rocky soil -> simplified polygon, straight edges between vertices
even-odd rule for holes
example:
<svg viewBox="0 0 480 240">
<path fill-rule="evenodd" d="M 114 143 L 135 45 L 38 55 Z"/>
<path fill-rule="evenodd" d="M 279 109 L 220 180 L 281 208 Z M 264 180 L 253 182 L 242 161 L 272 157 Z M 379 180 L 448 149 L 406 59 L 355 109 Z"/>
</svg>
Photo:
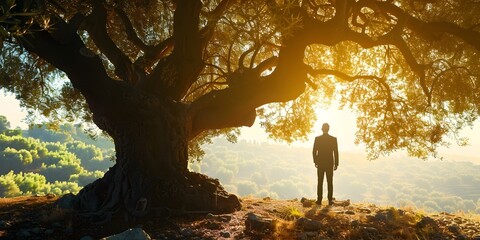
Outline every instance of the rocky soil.
<svg viewBox="0 0 480 240">
<path fill-rule="evenodd" d="M 467 239 L 480 240 L 480 217 L 475 215 L 442 213 L 434 214 L 427 214 L 408 209 L 402 209 L 376 206 L 372 204 L 352 204 L 348 201 L 336 201 L 333 206 L 316 206 L 312 200 L 304 199 L 285 200 L 242 198 L 242 210 L 230 214 L 216 215 L 204 212 L 190 212 L 166 211 L 140 219 L 130 219 L 120 213 L 110 223 L 98 225 L 77 217 L 71 212 L 59 209 L 54 204 L 57 197 L 53 196 L 0 198 L 0 239 L 78 239 L 87 240 L 104 238 L 109 239 L 118 239 L 109 236 L 131 229 L 127 234 L 136 234 L 135 239 L 366 239 Z M 132 239 L 134 235 L 130 235 L 123 239 Z"/>
</svg>

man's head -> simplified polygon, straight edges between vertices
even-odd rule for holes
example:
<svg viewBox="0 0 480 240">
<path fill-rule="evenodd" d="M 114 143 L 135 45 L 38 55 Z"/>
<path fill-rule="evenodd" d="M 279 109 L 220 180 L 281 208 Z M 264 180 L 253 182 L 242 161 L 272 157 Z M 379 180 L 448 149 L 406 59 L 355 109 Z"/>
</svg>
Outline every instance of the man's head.
<svg viewBox="0 0 480 240">
<path fill-rule="evenodd" d="M 328 133 L 329 129 L 329 124 L 328 123 L 324 123 L 322 126 L 322 130 L 324 134 Z"/>
</svg>

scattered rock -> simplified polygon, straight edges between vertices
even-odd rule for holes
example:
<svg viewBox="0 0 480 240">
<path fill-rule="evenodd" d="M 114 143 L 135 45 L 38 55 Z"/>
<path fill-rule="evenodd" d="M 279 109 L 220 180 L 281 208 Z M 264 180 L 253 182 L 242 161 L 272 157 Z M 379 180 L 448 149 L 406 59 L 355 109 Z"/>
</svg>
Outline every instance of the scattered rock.
<svg viewBox="0 0 480 240">
<path fill-rule="evenodd" d="M 467 238 L 467 236 L 466 236 L 462 234 L 455 237 L 457 238 L 454 239 L 459 240 L 466 240 Z"/>
<path fill-rule="evenodd" d="M 373 211 L 371 209 L 362 207 L 357 209 L 359 210 L 359 211 L 363 213 L 369 214 Z"/>
<path fill-rule="evenodd" d="M 299 233 L 297 236 L 297 239 L 302 240 L 307 240 L 309 238 L 306 234 L 305 232 L 301 232 L 303 233 Z"/>
<path fill-rule="evenodd" d="M 364 227 L 363 229 L 362 227 L 362 232 L 363 236 L 367 239 L 377 239 L 379 234 L 379 230 L 373 227 Z"/>
<path fill-rule="evenodd" d="M 131 228 L 133 229 L 129 229 L 121 233 L 107 237 L 100 239 L 103 240 L 151 240 L 151 237 L 144 231 L 140 228 Z"/>
<path fill-rule="evenodd" d="M 220 234 L 221 237 L 226 238 L 230 238 L 231 236 L 232 235 L 228 232 L 224 231 L 223 230 Z"/>
<path fill-rule="evenodd" d="M 300 201 L 302 204 L 302 206 L 308 208 L 308 207 L 312 207 L 315 203 L 315 202 L 316 201 L 312 200 L 302 197 Z"/>
<path fill-rule="evenodd" d="M 446 228 L 452 233 L 457 234 L 460 232 L 460 229 L 458 225 L 451 225 Z"/>
<path fill-rule="evenodd" d="M 344 200 L 338 200 L 334 199 L 333 202 L 334 206 L 339 206 L 346 207 L 350 205 L 351 204 L 350 199 Z"/>
<path fill-rule="evenodd" d="M 245 223 L 246 229 L 251 231 L 268 232 L 272 230 L 273 228 L 273 223 L 272 219 L 262 217 L 255 214 L 251 212 L 249 212 L 248 214 L 247 212 L 247 217 Z"/>
<path fill-rule="evenodd" d="M 471 240 L 480 240 L 480 235 L 478 236 L 473 237 L 473 239 Z"/>
<path fill-rule="evenodd" d="M 222 227 L 223 226 L 219 223 L 215 221 L 211 220 L 207 220 L 202 223 L 202 226 L 208 229 L 215 230 L 221 229 Z"/>
<path fill-rule="evenodd" d="M 351 224 L 352 228 L 356 228 L 360 226 L 360 221 L 358 220 L 355 220 L 351 221 Z"/>
<path fill-rule="evenodd" d="M 183 230 L 182 228 L 181 235 L 186 238 L 187 238 L 191 237 L 194 233 L 192 229 L 188 228 L 184 228 Z"/>
<path fill-rule="evenodd" d="M 385 222 L 393 220 L 394 216 L 393 217 L 393 212 L 389 210 L 380 210 L 373 216 L 372 220 L 374 221 Z"/>
<path fill-rule="evenodd" d="M 436 223 L 432 218 L 428 217 L 423 217 L 416 225 L 417 228 L 422 228 L 429 227 L 435 229 L 439 228 L 438 227 Z"/>
<path fill-rule="evenodd" d="M 228 214 L 222 215 L 215 215 L 210 213 L 206 215 L 206 219 L 211 219 L 220 221 L 224 222 L 228 222 L 231 221 L 232 217 L 231 215 L 226 215 Z"/>
<path fill-rule="evenodd" d="M 344 214 L 351 215 L 355 215 L 355 212 L 352 210 L 348 210 L 344 212 L 346 213 Z"/>
<path fill-rule="evenodd" d="M 322 224 L 318 221 L 313 220 L 305 217 L 301 217 L 296 221 L 296 225 L 302 227 L 306 231 L 317 231 L 321 229 L 322 228 Z"/>
</svg>

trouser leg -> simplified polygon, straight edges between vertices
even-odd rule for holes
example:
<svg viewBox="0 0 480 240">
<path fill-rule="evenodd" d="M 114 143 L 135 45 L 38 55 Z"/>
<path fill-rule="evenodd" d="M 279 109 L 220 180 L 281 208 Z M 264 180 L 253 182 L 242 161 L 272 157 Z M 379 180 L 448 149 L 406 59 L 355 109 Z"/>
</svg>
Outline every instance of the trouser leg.
<svg viewBox="0 0 480 240">
<path fill-rule="evenodd" d="M 328 200 L 331 201 L 333 200 L 333 169 L 328 169 L 327 171 L 326 169 L 326 173 L 328 188 Z"/>
<path fill-rule="evenodd" d="M 317 186 L 317 200 L 320 201 L 322 200 L 323 194 L 323 183 L 325 170 L 320 168 L 317 168 L 317 179 L 318 177 Z"/>
</svg>

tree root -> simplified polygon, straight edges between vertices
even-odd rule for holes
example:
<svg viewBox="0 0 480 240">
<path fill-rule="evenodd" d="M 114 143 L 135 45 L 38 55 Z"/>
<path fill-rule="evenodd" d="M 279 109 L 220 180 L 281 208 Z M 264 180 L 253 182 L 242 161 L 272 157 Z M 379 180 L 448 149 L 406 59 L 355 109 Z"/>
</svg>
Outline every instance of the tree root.
<svg viewBox="0 0 480 240">
<path fill-rule="evenodd" d="M 103 177 L 84 187 L 76 196 L 74 200 L 73 207 L 81 217 L 85 217 L 99 224 L 109 222 L 114 214 L 124 212 L 128 215 L 134 217 L 141 217 L 154 212 L 158 212 L 159 209 L 168 209 L 168 212 L 175 213 L 196 213 L 200 212 L 209 213 L 230 213 L 240 209 L 241 205 L 239 200 L 236 196 L 225 191 L 217 179 L 210 178 L 202 174 L 190 172 L 186 173 L 181 179 L 153 179 L 142 175 L 140 171 L 130 169 L 124 171 L 115 164 Z"/>
</svg>

